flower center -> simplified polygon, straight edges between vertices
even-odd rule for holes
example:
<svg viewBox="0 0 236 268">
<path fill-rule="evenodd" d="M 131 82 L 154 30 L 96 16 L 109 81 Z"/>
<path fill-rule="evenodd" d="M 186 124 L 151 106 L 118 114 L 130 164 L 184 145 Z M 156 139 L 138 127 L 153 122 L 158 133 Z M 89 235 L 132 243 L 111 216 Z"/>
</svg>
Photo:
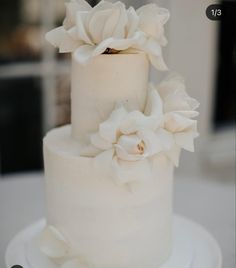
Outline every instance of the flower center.
<svg viewBox="0 0 236 268">
<path fill-rule="evenodd" d="M 117 54 L 121 51 L 117 50 L 111 48 L 107 48 L 103 54 Z"/>
<path fill-rule="evenodd" d="M 143 154 L 144 152 L 145 147 L 145 143 L 142 141 L 137 145 L 138 151 L 139 154 Z"/>
</svg>

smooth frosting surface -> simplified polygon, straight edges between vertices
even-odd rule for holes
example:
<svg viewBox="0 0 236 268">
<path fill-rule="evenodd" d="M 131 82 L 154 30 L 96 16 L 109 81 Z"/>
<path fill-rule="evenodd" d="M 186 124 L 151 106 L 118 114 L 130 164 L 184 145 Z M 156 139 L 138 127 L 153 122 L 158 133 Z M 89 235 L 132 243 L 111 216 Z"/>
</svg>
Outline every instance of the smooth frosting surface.
<svg viewBox="0 0 236 268">
<path fill-rule="evenodd" d="M 143 110 L 145 105 L 148 87 L 149 69 L 149 63 L 145 53 L 139 53 L 137 54 L 127 54 L 101 55 L 95 58 L 85 65 L 83 65 L 76 60 L 74 56 L 72 58 L 72 93 L 71 97 L 72 101 L 72 136 L 79 141 L 85 143 L 89 140 L 89 135 L 97 130 L 101 122 L 107 119 L 117 104 L 123 102 L 129 110 Z"/>
<path fill-rule="evenodd" d="M 171 250 L 172 192 L 173 164 L 165 157 L 158 157 L 154 163 L 151 176 L 145 181 L 123 186 L 116 184 L 107 170 L 93 165 L 93 158 L 80 157 L 78 144 L 70 138 L 70 125 L 51 131 L 44 140 L 44 150 L 47 193 L 48 225 L 52 226 L 62 234 L 68 244 L 68 248 L 62 259 L 62 263 L 68 260 L 72 261 L 74 256 L 83 263 L 83 268 L 125 268 L 136 267 L 141 268 L 146 267 L 155 268 L 168 258 Z M 51 244 L 46 239 L 48 248 Z"/>
</svg>

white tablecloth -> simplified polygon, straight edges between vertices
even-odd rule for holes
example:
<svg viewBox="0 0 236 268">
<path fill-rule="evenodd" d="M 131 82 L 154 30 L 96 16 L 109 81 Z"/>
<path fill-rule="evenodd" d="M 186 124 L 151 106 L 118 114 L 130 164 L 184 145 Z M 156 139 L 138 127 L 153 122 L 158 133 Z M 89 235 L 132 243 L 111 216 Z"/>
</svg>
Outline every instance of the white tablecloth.
<svg viewBox="0 0 236 268">
<path fill-rule="evenodd" d="M 218 241 L 222 250 L 224 261 L 223 268 L 234 268 L 235 266 L 235 200 L 235 188 L 233 182 L 225 182 L 204 177 L 194 178 L 177 177 L 175 180 L 174 212 L 186 216 L 196 221 L 206 227 L 215 237 Z M 23 174 L 8 178 L 0 179 L 0 268 L 4 268 L 4 256 L 5 250 L 9 241 L 19 230 L 45 216 L 44 203 L 44 186 L 41 174 Z"/>
</svg>

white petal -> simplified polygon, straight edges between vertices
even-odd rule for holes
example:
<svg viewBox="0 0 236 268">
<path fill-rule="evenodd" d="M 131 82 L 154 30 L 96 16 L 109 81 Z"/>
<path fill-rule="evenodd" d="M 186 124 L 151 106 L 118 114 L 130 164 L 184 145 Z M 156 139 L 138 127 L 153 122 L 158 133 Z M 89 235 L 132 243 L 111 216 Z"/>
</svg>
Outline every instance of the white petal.
<svg viewBox="0 0 236 268">
<path fill-rule="evenodd" d="M 140 29 L 145 32 L 148 36 L 154 37 L 156 38 L 163 43 L 164 46 L 165 42 L 163 42 L 164 30 L 164 24 L 168 21 L 169 17 L 169 12 L 168 10 L 163 8 L 159 8 L 156 4 L 147 4 L 149 5 L 145 5 L 136 11 L 140 18 Z"/>
<path fill-rule="evenodd" d="M 86 25 L 87 16 L 88 16 L 87 12 L 77 12 L 76 19 L 76 23 L 78 36 L 80 40 L 85 41 L 83 42 L 90 45 L 94 45 L 94 44 L 90 38 L 87 32 Z"/>
<path fill-rule="evenodd" d="M 176 167 L 180 166 L 179 165 L 179 162 L 181 150 L 180 147 L 179 147 L 176 145 L 174 145 L 169 151 L 165 152 L 166 156 L 173 162 Z"/>
<path fill-rule="evenodd" d="M 196 99 L 189 97 L 188 100 L 188 102 L 192 110 L 193 110 L 197 109 L 200 105 L 200 104 Z"/>
<path fill-rule="evenodd" d="M 145 129 L 143 130 L 138 131 L 137 135 L 144 141 L 145 145 L 145 150 L 144 154 L 147 156 L 152 156 L 161 152 L 163 147 L 162 146 L 161 140 L 159 139 L 158 135 L 157 135 L 152 131 Z"/>
<path fill-rule="evenodd" d="M 80 153 L 80 156 L 87 157 L 94 157 L 101 153 L 103 151 L 91 144 L 90 145 L 85 147 L 81 149 L 79 153 Z"/>
<path fill-rule="evenodd" d="M 123 106 L 113 111 L 110 116 L 109 119 L 104 122 L 100 124 L 99 129 L 99 133 L 102 138 L 112 143 L 115 143 L 117 140 L 117 136 L 119 129 L 120 124 L 123 119 L 127 116 L 127 112 Z"/>
<path fill-rule="evenodd" d="M 124 161 L 120 160 L 119 161 L 117 157 L 114 157 L 113 160 L 112 165 L 114 172 L 114 177 L 115 181 L 119 184 L 123 184 L 130 183 L 136 181 L 145 181 L 151 178 L 151 167 L 149 161 L 146 159 L 139 161 Z"/>
<path fill-rule="evenodd" d="M 167 114 L 166 113 L 164 121 L 165 129 L 173 133 L 186 131 L 187 129 L 192 128 L 195 123 L 195 121 L 188 118 L 184 117 L 177 113 L 172 112 Z"/>
<path fill-rule="evenodd" d="M 146 115 L 155 116 L 161 117 L 163 114 L 163 105 L 162 100 L 160 96 L 155 88 L 151 83 L 150 86 L 148 94 L 148 98 L 147 103 L 145 109 L 145 113 Z"/>
<path fill-rule="evenodd" d="M 90 35 L 92 38 L 94 44 L 99 44 L 103 39 L 103 34 L 104 28 L 108 19 L 113 15 L 113 10 L 109 9 L 107 10 L 103 10 L 96 12 L 90 20 L 89 23 L 88 28 Z"/>
<path fill-rule="evenodd" d="M 163 150 L 171 150 L 169 149 L 173 146 L 174 142 L 174 138 L 173 134 L 165 130 L 166 129 L 159 128 L 156 132 L 156 134 L 160 140 L 162 145 Z"/>
<path fill-rule="evenodd" d="M 138 154 L 131 154 L 126 151 L 123 147 L 118 144 L 115 145 L 116 153 L 117 157 L 121 160 L 128 161 L 136 161 L 146 158 L 142 155 Z"/>
<path fill-rule="evenodd" d="M 159 43 L 153 38 L 149 38 L 146 43 L 145 46 L 145 51 L 150 54 L 154 56 L 156 56 L 160 57 L 162 54 L 162 49 Z"/>
<path fill-rule="evenodd" d="M 124 4 L 120 2 L 118 2 L 114 4 L 114 7 L 119 9 L 119 13 L 120 15 L 115 28 L 112 37 L 120 39 L 125 38 L 125 28 L 128 22 L 128 18 L 126 8 Z"/>
<path fill-rule="evenodd" d="M 134 46 L 143 40 L 143 34 L 140 32 L 136 32 L 134 36 L 132 38 L 126 39 L 122 39 L 110 38 L 106 39 L 99 44 L 97 46 L 95 51 L 94 52 L 94 56 L 101 54 L 108 48 L 110 48 L 118 50 L 125 50 Z"/>
<path fill-rule="evenodd" d="M 79 11 L 89 11 L 91 8 L 87 1 L 83 0 L 74 0 L 69 3 L 65 3 L 66 7 L 66 17 L 63 23 L 63 25 L 67 30 L 74 26 L 75 26 L 76 22 L 76 13 Z"/>
<path fill-rule="evenodd" d="M 117 145 L 118 146 L 122 147 L 128 154 L 140 154 L 143 152 L 139 151 L 142 149 L 140 148 L 139 150 L 139 145 L 143 143 L 142 139 L 135 134 L 131 135 L 121 135 L 118 140 Z"/>
<path fill-rule="evenodd" d="M 98 134 L 100 133 L 95 133 L 90 136 L 90 138 L 92 145 L 93 145 L 97 148 L 101 150 L 107 150 L 112 148 L 112 143 L 106 140 L 102 137 Z"/>
<path fill-rule="evenodd" d="M 49 226 L 45 228 L 40 237 L 40 250 L 49 257 L 53 258 L 57 258 L 66 257 L 69 251 L 69 248 L 67 243 L 65 239 L 61 234 L 56 228 L 52 226 Z"/>
<path fill-rule="evenodd" d="M 191 118 L 197 117 L 199 114 L 199 112 L 190 110 L 188 111 L 175 111 L 175 113 L 180 115 L 184 117 Z"/>
<path fill-rule="evenodd" d="M 149 59 L 152 65 L 158 70 L 163 71 L 167 71 L 168 69 L 168 68 L 165 62 L 164 61 L 162 56 L 156 56 L 152 54 L 147 55 L 149 56 Z"/>
<path fill-rule="evenodd" d="M 94 57 L 94 50 L 97 48 L 94 46 L 88 45 L 85 45 L 81 46 L 75 50 L 74 55 L 75 59 L 82 64 L 85 64 Z"/>
<path fill-rule="evenodd" d="M 114 37 L 113 34 L 120 16 L 120 10 L 118 9 L 114 9 L 112 10 L 110 15 L 106 21 L 106 22 L 103 28 L 102 35 L 102 39 L 105 40 L 109 38 Z"/>
<path fill-rule="evenodd" d="M 142 113 L 139 111 L 134 111 L 130 113 L 129 113 L 123 121 L 120 126 L 120 131 L 124 134 L 129 135 L 127 134 L 132 134 L 136 132 L 141 129 L 148 129 L 152 130 L 156 129 L 157 125 L 161 124 L 160 123 L 159 117 L 153 116 L 146 116 Z"/>
<path fill-rule="evenodd" d="M 94 158 L 94 166 L 97 168 L 101 169 L 102 166 L 102 168 L 109 167 L 112 162 L 112 161 L 114 154 L 114 149 L 110 149 L 110 150 L 105 151 L 101 153 Z"/>
<path fill-rule="evenodd" d="M 127 38 L 128 38 L 132 37 L 137 30 L 139 25 L 140 20 L 139 17 L 136 12 L 134 8 L 132 7 L 130 7 L 127 11 L 128 18 L 127 31 Z"/>
<path fill-rule="evenodd" d="M 194 152 L 194 141 L 195 133 L 190 131 L 191 132 L 176 133 L 174 134 L 176 143 L 178 146 L 188 151 L 193 152 Z"/>
<path fill-rule="evenodd" d="M 51 43 L 54 46 L 58 48 L 59 48 L 59 52 L 62 53 L 72 52 L 77 48 L 80 46 L 81 42 L 79 41 L 75 41 L 63 27 L 59 27 L 47 33 L 46 36 L 47 41 Z"/>
</svg>

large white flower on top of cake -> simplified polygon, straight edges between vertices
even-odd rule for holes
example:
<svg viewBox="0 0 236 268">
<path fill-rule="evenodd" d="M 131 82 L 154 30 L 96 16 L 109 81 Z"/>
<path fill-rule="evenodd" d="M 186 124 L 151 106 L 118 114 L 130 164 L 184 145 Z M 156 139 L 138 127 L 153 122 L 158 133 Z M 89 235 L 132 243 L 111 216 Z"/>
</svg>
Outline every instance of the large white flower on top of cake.
<svg viewBox="0 0 236 268">
<path fill-rule="evenodd" d="M 91 135 L 90 139 L 91 145 L 83 150 L 82 155 L 91 157 L 95 156 L 95 161 L 99 166 L 110 165 L 116 180 L 116 182 L 123 184 L 137 180 L 145 180 L 150 176 L 152 158 L 162 151 L 171 150 L 173 140 L 170 133 L 160 127 L 163 120 L 163 107 L 161 99 L 157 91 L 155 90 L 150 90 L 146 107 L 145 112 L 136 111 L 128 112 L 124 106 L 119 107 L 114 110 L 106 121 L 100 124 L 98 132 Z"/>
<path fill-rule="evenodd" d="M 62 26 L 55 29 L 47 33 L 46 38 L 51 44 L 58 48 L 61 53 L 73 52 L 80 63 L 85 63 L 92 58 L 101 54 L 106 53 L 110 54 L 115 53 L 134 53 L 138 50 L 144 51 L 148 56 L 152 64 L 159 70 L 166 70 L 167 68 L 162 57 L 162 46 L 166 45 L 167 41 L 164 35 L 164 26 L 169 18 L 169 11 L 163 8 L 159 8 L 156 4 L 152 4 L 146 5 L 135 11 L 133 7 L 127 9 L 123 3 L 119 2 L 113 3 L 105 1 L 101 1 L 93 8 L 84 0 L 72 0 L 66 4 L 66 17 Z"/>
<path fill-rule="evenodd" d="M 75 51 L 75 55 L 79 61 L 83 63 L 88 61 L 89 59 L 107 51 L 109 53 L 125 50 L 141 42 L 144 42 L 144 35 L 140 30 L 138 32 L 139 18 L 135 11 L 132 7 L 127 10 L 124 4 L 120 2 L 112 3 L 106 1 L 102 1 L 93 8 L 84 0 L 73 0 L 69 3 L 67 3 L 67 11 L 66 18 L 62 26 L 53 30 L 46 35 L 46 37 L 54 46 L 59 47 L 60 52 L 71 52 Z"/>
</svg>

